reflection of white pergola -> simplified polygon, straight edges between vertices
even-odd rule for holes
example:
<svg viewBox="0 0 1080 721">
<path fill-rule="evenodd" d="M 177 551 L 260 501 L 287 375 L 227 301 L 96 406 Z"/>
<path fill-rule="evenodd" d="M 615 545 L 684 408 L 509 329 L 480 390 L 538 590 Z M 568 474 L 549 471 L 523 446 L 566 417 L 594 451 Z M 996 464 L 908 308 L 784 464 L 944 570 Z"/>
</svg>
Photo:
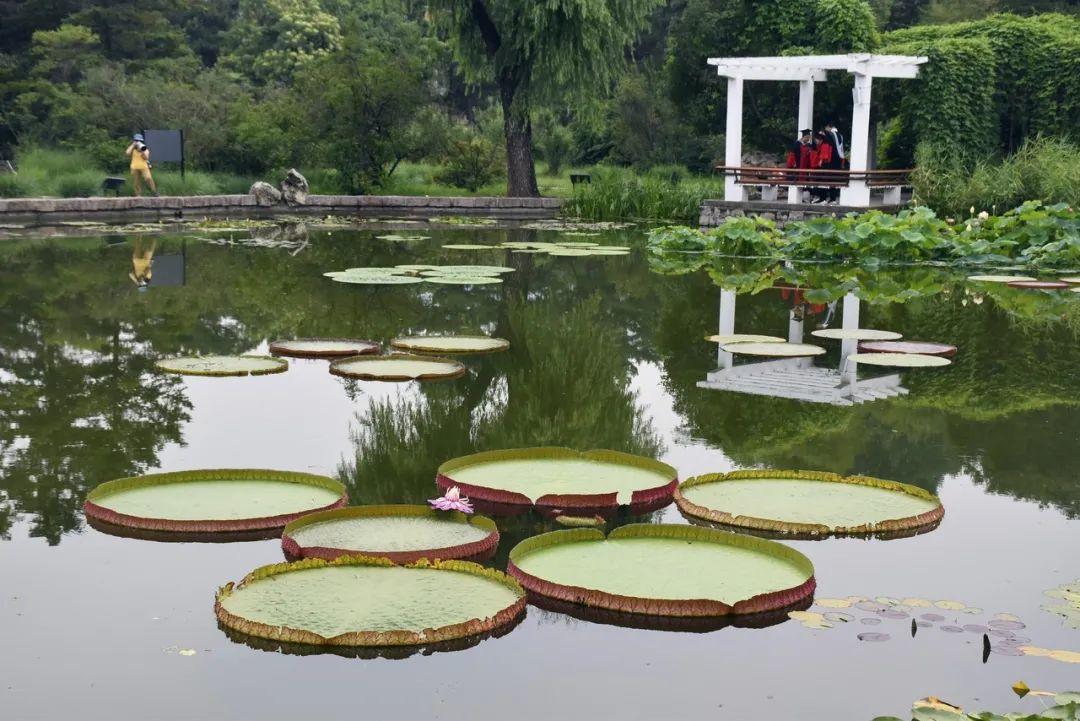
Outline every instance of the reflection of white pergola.
<svg viewBox="0 0 1080 721">
<path fill-rule="evenodd" d="M 825 80 L 829 70 L 845 71 L 854 75 L 855 82 L 853 91 L 854 109 L 850 136 L 848 140 L 850 172 L 857 175 L 841 192 L 841 204 L 849 206 L 869 206 L 871 193 L 864 177 L 857 177 L 868 169 L 871 88 L 873 77 L 913 79 L 917 76 L 921 65 L 928 61 L 927 57 L 861 54 L 774 57 L 710 58 L 707 63 L 716 67 L 719 76 L 728 78 L 725 166 L 742 166 L 742 139 L 744 82 L 748 80 L 779 81 L 798 81 L 800 85 L 798 123 L 796 130 L 813 127 L 814 84 Z M 745 188 L 737 183 L 734 176 L 726 179 L 725 200 L 734 201 L 746 200 Z"/>
</svg>

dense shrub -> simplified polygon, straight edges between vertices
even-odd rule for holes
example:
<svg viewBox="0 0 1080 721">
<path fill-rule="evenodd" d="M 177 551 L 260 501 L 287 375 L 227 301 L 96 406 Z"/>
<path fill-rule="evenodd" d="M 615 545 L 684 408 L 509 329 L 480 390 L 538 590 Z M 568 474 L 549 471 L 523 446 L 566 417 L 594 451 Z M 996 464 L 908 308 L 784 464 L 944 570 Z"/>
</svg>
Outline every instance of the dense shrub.
<svg viewBox="0 0 1080 721">
<path fill-rule="evenodd" d="M 436 176 L 436 180 L 474 192 L 481 187 L 493 181 L 503 171 L 503 157 L 501 147 L 485 137 L 475 136 L 451 141 L 442 171 Z"/>
</svg>

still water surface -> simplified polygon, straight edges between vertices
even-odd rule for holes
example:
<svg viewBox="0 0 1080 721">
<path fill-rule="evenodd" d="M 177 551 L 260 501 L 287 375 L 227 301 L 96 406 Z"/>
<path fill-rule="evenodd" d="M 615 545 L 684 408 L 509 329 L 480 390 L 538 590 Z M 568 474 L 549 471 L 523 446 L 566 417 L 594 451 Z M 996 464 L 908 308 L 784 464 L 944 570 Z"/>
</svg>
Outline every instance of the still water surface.
<svg viewBox="0 0 1080 721">
<path fill-rule="evenodd" d="M 960 346 L 953 367 L 903 373 L 907 395 L 848 408 L 698 388 L 718 363 L 716 347 L 701 338 L 717 331 L 721 283 L 747 290 L 758 283 L 733 266 L 665 276 L 668 265 L 649 262 L 638 230 L 611 233 L 598 241 L 636 246 L 631 256 L 574 258 L 441 250 L 443 243 L 557 238 L 520 230 L 430 231 L 431 241 L 391 244 L 364 230 L 311 231 L 302 242 L 221 245 L 178 235 L 154 240 L 154 278 L 143 292 L 131 280 L 133 248 L 145 257 L 150 237 L 8 240 L 0 250 L 0 708 L 3 719 L 221 718 L 528 719 L 552 717 L 646 719 L 863 719 L 906 712 L 913 700 L 931 694 L 974 708 L 1017 709 L 1012 682 L 1056 690 L 1080 687 L 1080 667 L 1043 658 L 993 655 L 983 664 L 981 635 L 921 628 L 913 639 L 907 619 L 813 631 L 790 621 L 764 629 L 728 628 L 702 633 L 632 629 L 594 623 L 533 607 L 513 632 L 468 649 L 396 660 L 284 655 L 233 642 L 216 625 L 212 607 L 215 588 L 281 556 L 279 543 L 169 544 L 114 537 L 87 528 L 80 509 L 86 491 L 104 480 L 141 473 L 208 467 L 268 467 L 336 475 L 348 484 L 352 503 L 420 502 L 435 495 L 434 470 L 442 460 L 476 450 L 553 444 L 656 454 L 682 476 L 757 466 L 868 474 L 908 482 L 939 493 L 947 510 L 942 526 L 925 535 L 891 541 L 847 539 L 790 542 L 814 561 L 821 597 L 877 596 L 954 600 L 985 610 L 981 616 L 942 611 L 963 626 L 1005 611 L 1020 616 L 1034 645 L 1080 650 L 1080 633 L 1042 609 L 1044 590 L 1080 578 L 1080 344 L 1080 295 L 965 286 L 963 277 L 927 269 L 878 273 L 860 324 Z M 346 381 L 328 374 L 324 361 L 294 360 L 285 374 L 253 378 L 191 378 L 154 374 L 153 360 L 175 354 L 265 352 L 268 341 L 291 337 L 356 337 L 385 342 L 399 333 L 491 333 L 511 340 L 509 352 L 465 361 L 471 372 L 456 381 L 420 385 Z M 328 270 L 403 263 L 508 264 L 518 269 L 500 286 L 352 287 L 321 277 Z M 786 335 L 795 296 L 775 290 L 739 295 L 738 331 Z M 496 566 L 519 539 L 547 528 L 529 517 L 507 524 Z M 801 308 L 808 330 L 827 319 L 827 307 Z M 857 641 L 863 629 L 889 633 L 884 644 Z M 686 523 L 671 506 L 646 520 Z M 819 365 L 839 363 L 834 344 Z"/>
</svg>

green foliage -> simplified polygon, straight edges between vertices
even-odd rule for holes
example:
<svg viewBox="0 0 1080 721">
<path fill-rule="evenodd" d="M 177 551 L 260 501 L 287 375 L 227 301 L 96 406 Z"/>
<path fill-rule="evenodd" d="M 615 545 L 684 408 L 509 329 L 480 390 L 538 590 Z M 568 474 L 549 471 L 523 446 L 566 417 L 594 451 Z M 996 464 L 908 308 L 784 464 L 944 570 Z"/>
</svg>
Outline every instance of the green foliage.
<svg viewBox="0 0 1080 721">
<path fill-rule="evenodd" d="M 591 183 L 578 184 L 563 209 L 567 215 L 595 220 L 613 220 L 630 218 L 671 220 L 688 223 L 697 222 L 704 199 L 717 196 L 722 190 L 722 183 L 711 179 L 701 179 L 673 182 L 670 173 L 663 175 L 663 171 L 640 174 L 624 169 L 611 167 L 595 167 L 591 173 Z"/>
<path fill-rule="evenodd" d="M 649 249 L 671 271 L 680 264 L 665 261 L 670 254 L 690 251 L 733 256 L 765 256 L 797 260 L 852 262 L 873 268 L 884 262 L 910 262 L 1017 263 L 1034 266 L 1071 267 L 1080 263 L 1080 213 L 1063 204 L 1048 206 L 1033 200 L 1001 216 L 980 215 L 956 226 L 940 219 L 929 208 L 921 207 L 890 215 L 876 210 L 861 214 L 851 213 L 841 218 L 822 217 L 809 221 L 790 223 L 780 232 L 760 219 L 729 218 L 720 227 L 707 231 L 675 227 L 658 228 L 649 233 Z"/>
<path fill-rule="evenodd" d="M 815 50 L 822 53 L 845 52 L 870 52 L 878 45 L 878 36 L 874 11 L 868 3 L 863 0 L 817 0 L 815 14 L 819 21 L 816 31 Z"/>
<path fill-rule="evenodd" d="M 541 127 L 538 139 L 538 145 L 543 159 L 547 162 L 549 173 L 558 174 L 566 164 L 572 161 L 574 150 L 574 139 L 571 130 L 567 127 L 553 119 L 549 119 Z"/>
<path fill-rule="evenodd" d="M 931 140 L 950 147 L 953 152 L 968 150 L 978 155 L 994 148 L 1011 153 L 1034 135 L 1069 136 L 1080 118 L 1080 18 L 1074 15 L 1048 14 L 1025 17 L 1003 14 L 973 22 L 922 26 L 891 32 L 883 38 L 883 52 L 925 54 L 931 59 L 916 82 L 901 84 L 899 109 L 910 132 L 914 133 L 917 141 Z"/>
<path fill-rule="evenodd" d="M 499 147 L 483 136 L 462 137 L 450 142 L 444 162 L 444 167 L 436 177 L 437 181 L 475 192 L 481 187 L 490 183 L 500 175 L 503 163 L 503 157 Z"/>
<path fill-rule="evenodd" d="M 1037 199 L 1049 204 L 1064 203 L 1080 208 L 1080 145 L 1063 139 L 1035 138 L 1025 143 L 1017 152 L 1001 161 L 983 158 L 973 161 L 929 143 L 921 145 L 917 154 L 916 171 L 912 178 L 916 198 L 944 215 L 961 216 L 972 207 L 993 212 L 1019 205 L 1028 199 Z"/>
<path fill-rule="evenodd" d="M 222 59 L 226 66 L 263 83 L 286 82 L 314 60 L 333 52 L 341 46 L 341 33 L 338 19 L 325 11 L 318 0 L 240 0 L 237 18 L 224 39 L 229 51 Z"/>
<path fill-rule="evenodd" d="M 63 24 L 55 30 L 38 31 L 33 34 L 32 55 L 34 59 L 34 74 L 55 83 L 72 83 L 80 78 L 85 69 L 104 60 L 100 53 L 101 45 L 99 37 L 89 28 L 79 25 Z"/>
</svg>

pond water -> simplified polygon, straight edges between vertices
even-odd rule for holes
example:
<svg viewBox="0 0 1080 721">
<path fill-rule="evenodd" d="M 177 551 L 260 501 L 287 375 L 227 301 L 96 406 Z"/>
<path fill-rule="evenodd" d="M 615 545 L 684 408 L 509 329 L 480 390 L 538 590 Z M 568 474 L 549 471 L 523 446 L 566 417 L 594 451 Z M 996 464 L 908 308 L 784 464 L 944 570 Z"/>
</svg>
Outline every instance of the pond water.
<svg viewBox="0 0 1080 721">
<path fill-rule="evenodd" d="M 1012 682 L 1054 690 L 1080 687 L 1080 666 L 1040 657 L 982 654 L 982 633 L 941 631 L 940 625 L 984 624 L 999 611 L 1017 615 L 1034 645 L 1080 651 L 1080 632 L 1043 608 L 1045 590 L 1080 578 L 1080 343 L 1080 295 L 966 284 L 962 275 L 926 268 L 863 274 L 815 266 L 806 271 L 825 295 L 766 289 L 775 279 L 726 260 L 689 273 L 685 263 L 650 262 L 639 229 L 580 239 L 635 247 L 629 256 L 571 257 L 441 249 L 441 244 L 558 239 L 556 233 L 519 230 L 423 230 L 430 240 L 391 243 L 372 237 L 387 230 L 312 230 L 300 241 L 206 242 L 195 235 L 242 239 L 229 233 L 4 240 L 0 246 L 0 716 L 7 718 L 296 718 L 316 710 L 325 718 L 419 719 L 594 718 L 650 719 L 861 718 L 905 713 L 914 699 L 933 694 L 974 709 L 1016 710 Z M 398 659 L 287 655 L 236 643 L 218 629 L 212 608 L 216 587 L 283 557 L 277 540 L 222 544 L 161 543 L 110 536 L 87 527 L 80 508 L 88 490 L 102 481 L 146 472 L 222 467 L 265 467 L 334 475 L 346 482 L 353 503 L 420 502 L 435 495 L 434 470 L 444 460 L 483 449 L 559 444 L 651 454 L 676 467 L 681 478 L 754 466 L 867 474 L 911 483 L 940 494 L 947 512 L 940 527 L 923 535 L 892 540 L 789 541 L 815 563 L 819 597 L 863 596 L 955 601 L 980 613 L 933 608 L 947 619 L 911 633 L 911 621 L 845 608 L 857 620 L 818 631 L 791 620 L 765 628 L 723 628 L 704 633 L 624 628 L 531 607 L 514 631 L 466 649 Z M 808 332 L 830 316 L 826 304 L 864 282 L 861 325 L 960 347 L 952 367 L 902 372 L 904 394 L 847 407 L 698 387 L 724 360 L 703 336 L 719 332 L 721 284 L 739 291 L 736 331 L 787 336 L 795 305 Z M 389 338 L 418 332 L 490 333 L 511 340 L 509 352 L 467 359 L 468 375 L 450 382 L 397 384 L 353 381 L 329 375 L 325 361 L 292 359 L 287 373 L 253 378 L 199 378 L 155 374 L 154 360 L 175 354 L 263 352 L 274 339 L 296 337 Z M 467 287 L 428 284 L 376 287 L 332 283 L 323 271 L 405 263 L 511 265 L 504 284 Z M 503 567 L 514 543 L 551 526 L 528 516 L 507 523 L 494 565 Z M 154 273 L 149 289 L 138 290 L 128 274 L 153 243 Z M 820 340 L 830 351 L 815 364 L 836 368 L 840 343 Z M 646 520 L 687 523 L 672 505 Z M 887 633 L 883 644 L 857 640 L 862 631 Z"/>
</svg>

